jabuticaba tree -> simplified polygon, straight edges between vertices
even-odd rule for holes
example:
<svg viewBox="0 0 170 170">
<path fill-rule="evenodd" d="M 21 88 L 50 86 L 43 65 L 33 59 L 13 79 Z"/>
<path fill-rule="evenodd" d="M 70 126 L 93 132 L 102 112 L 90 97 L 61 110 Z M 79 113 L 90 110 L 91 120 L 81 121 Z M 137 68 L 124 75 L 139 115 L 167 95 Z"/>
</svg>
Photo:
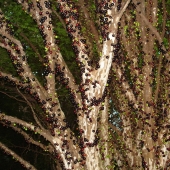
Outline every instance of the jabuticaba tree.
<svg viewBox="0 0 170 170">
<path fill-rule="evenodd" d="M 170 25 L 168 19 L 170 16 L 169 9 L 167 8 L 169 2 L 152 0 L 146 2 L 141 0 L 131 0 L 124 1 L 118 0 L 84 1 L 58 0 L 54 1 L 36 0 L 18 0 L 17 5 L 21 6 L 24 11 L 32 17 L 32 19 L 37 26 L 43 39 L 44 54 L 40 62 L 42 62 L 44 67 L 42 81 L 35 75 L 27 61 L 26 50 L 21 42 L 14 33 L 13 23 L 6 18 L 2 10 L 0 14 L 0 46 L 6 50 L 13 64 L 18 76 L 1 71 L 0 74 L 1 81 L 11 85 L 23 98 L 31 109 L 35 123 L 31 123 L 20 118 L 4 112 L 0 113 L 0 123 L 11 128 L 21 134 L 24 138 L 29 138 L 28 142 L 49 152 L 53 157 L 56 163 L 56 169 L 101 170 L 118 168 L 122 170 L 133 169 L 146 169 L 150 170 L 157 169 L 168 169 L 170 165 L 170 107 L 169 103 L 170 97 L 170 75 L 169 34 Z M 59 18 L 70 38 L 75 55 L 74 61 L 78 66 L 79 74 L 71 70 L 65 55 L 63 55 L 59 47 L 57 32 L 55 30 L 54 16 Z M 62 105 L 64 106 L 59 94 L 60 87 L 66 88 L 73 106 L 77 126 L 76 130 L 69 125 L 66 112 Z M 34 165 L 30 163 L 12 150 L 8 146 L 1 142 L 0 147 L 7 154 L 11 155 L 27 169 L 37 169 Z M 38 106 L 43 110 L 46 122 L 42 121 L 34 110 L 28 98 L 29 94 L 36 101 Z M 30 134 L 31 130 L 46 140 L 48 145 L 37 142 Z M 37 48 L 34 44 L 28 43 L 34 52 L 38 55 Z M 90 35 L 86 30 L 91 30 Z M 24 38 L 29 43 L 29 39 Z M 80 76 L 77 81 L 78 74 Z"/>
</svg>

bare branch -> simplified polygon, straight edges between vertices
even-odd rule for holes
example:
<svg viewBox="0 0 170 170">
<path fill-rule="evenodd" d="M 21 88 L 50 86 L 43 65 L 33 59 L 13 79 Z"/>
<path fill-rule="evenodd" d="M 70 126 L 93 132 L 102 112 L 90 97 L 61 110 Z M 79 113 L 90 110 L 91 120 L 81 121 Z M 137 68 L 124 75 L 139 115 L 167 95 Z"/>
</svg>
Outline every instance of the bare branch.
<svg viewBox="0 0 170 170">
<path fill-rule="evenodd" d="M 31 104 L 27 99 L 16 86 L 18 93 L 19 91 L 19 93 L 25 100 L 29 107 L 30 107 L 33 114 L 34 119 L 38 125 L 42 130 L 45 130 L 38 119 L 36 113 L 35 113 L 33 108 Z"/>
<path fill-rule="evenodd" d="M 119 15 L 119 17 L 120 19 L 127 8 L 131 0 L 127 0 L 123 7 L 120 11 L 118 15 Z"/>
<path fill-rule="evenodd" d="M 66 30 L 66 24 L 65 23 L 59 14 L 54 10 L 51 11 L 57 16 L 57 17 L 62 24 L 65 30 Z"/>
<path fill-rule="evenodd" d="M 27 43 L 28 41 L 28 43 L 33 50 L 37 55 L 39 57 L 39 61 L 42 62 L 43 60 L 40 54 L 37 49 L 31 42 L 27 36 L 22 32 L 20 34 L 24 39 Z"/>
<path fill-rule="evenodd" d="M 122 136 L 122 132 L 116 127 L 112 124 L 110 123 L 108 124 L 110 128 L 114 131 L 121 137 Z"/>
<path fill-rule="evenodd" d="M 134 108 L 137 108 L 137 105 L 135 97 L 132 90 L 129 85 L 129 84 L 125 78 L 123 73 L 120 67 L 121 66 L 119 66 L 114 62 L 113 61 L 112 68 L 113 66 L 113 70 L 116 74 L 116 78 L 117 77 L 119 82 L 121 83 L 122 89 L 124 92 L 129 101 L 133 102 L 134 104 Z M 123 63 L 122 66 L 124 69 Z"/>
<path fill-rule="evenodd" d="M 6 93 L 2 91 L 0 91 L 0 93 L 4 94 L 9 97 L 15 99 L 15 100 L 23 103 L 27 103 L 26 102 L 17 98 Z"/>
<path fill-rule="evenodd" d="M 21 163 L 21 165 L 25 167 L 25 168 L 29 170 L 29 169 L 34 170 L 36 170 L 36 168 L 28 162 L 18 155 L 13 151 L 6 146 L 2 143 L 0 141 L 0 149 L 4 150 L 5 153 L 10 155 L 17 161 Z"/>
<path fill-rule="evenodd" d="M 158 70 L 157 73 L 156 77 L 156 81 L 157 85 L 156 83 L 156 88 L 154 96 L 154 101 L 157 102 L 159 90 L 160 88 L 160 80 L 161 76 L 160 78 L 161 74 L 160 76 L 162 65 L 162 60 L 163 58 L 162 53 L 159 58 Z"/>
<path fill-rule="evenodd" d="M 160 74 L 162 66 L 162 63 L 163 55 L 160 55 L 159 60 L 158 69 L 156 79 L 157 84 L 156 87 L 154 98 L 155 102 L 157 102 L 159 90 L 160 88 Z M 165 33 L 166 22 L 167 18 L 167 14 L 165 4 L 165 0 L 162 1 L 163 9 L 163 26 L 161 36 L 162 40 L 163 40 Z"/>
<path fill-rule="evenodd" d="M 100 124 L 99 122 L 98 126 L 100 129 L 100 136 L 102 140 L 100 142 L 101 145 L 105 148 L 103 152 L 102 150 L 102 154 L 104 155 L 105 161 L 105 167 L 108 167 L 110 164 L 110 159 L 108 157 L 109 153 L 110 155 L 109 150 L 109 143 L 108 145 L 109 137 L 109 132 L 108 128 L 109 130 L 108 126 L 109 128 L 108 119 L 108 99 L 106 96 L 104 104 L 104 110 L 101 111 L 100 116 Z"/>
</svg>

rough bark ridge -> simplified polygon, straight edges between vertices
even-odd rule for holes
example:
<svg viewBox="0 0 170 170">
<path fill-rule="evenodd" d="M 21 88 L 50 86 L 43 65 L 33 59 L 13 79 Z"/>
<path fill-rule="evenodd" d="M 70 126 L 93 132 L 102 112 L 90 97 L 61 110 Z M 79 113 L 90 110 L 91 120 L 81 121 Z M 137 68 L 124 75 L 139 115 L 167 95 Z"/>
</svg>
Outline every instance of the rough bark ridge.
<svg viewBox="0 0 170 170">
<path fill-rule="evenodd" d="M 0 76 L 2 80 L 10 83 L 15 86 L 17 90 L 31 108 L 37 126 L 3 113 L 0 114 L 0 123 L 10 127 L 28 139 L 29 137 L 29 142 L 50 152 L 56 160 L 58 167 L 69 170 L 71 169 L 100 170 L 113 169 L 113 162 L 116 161 L 117 165 L 120 169 L 167 169 L 170 163 L 169 121 L 170 117 L 169 105 L 170 85 L 169 86 L 170 78 L 169 74 L 170 68 L 170 58 L 168 53 L 162 42 L 165 31 L 163 27 L 162 35 L 156 30 L 158 1 L 152 0 L 147 3 L 143 1 L 129 0 L 122 2 L 119 0 L 108 0 L 96 2 L 96 7 L 100 20 L 100 27 L 102 39 L 102 43 L 96 42 L 98 47 L 102 47 L 99 60 L 94 67 L 91 63 L 91 57 L 87 48 L 86 39 L 81 32 L 81 25 L 78 10 L 73 2 L 68 0 L 56 0 L 61 17 L 60 19 L 67 31 L 72 41 L 72 46 L 77 57 L 76 61 L 80 67 L 81 73 L 81 82 L 79 85 L 75 83 L 75 79 L 64 60 L 56 41 L 52 23 L 52 15 L 51 2 L 46 0 L 17 0 L 18 4 L 34 19 L 44 40 L 44 45 L 46 52 L 44 59 L 46 86 L 42 85 L 35 76 L 28 65 L 25 52 L 21 42 L 16 39 L 13 35 L 7 21 L 1 11 L 0 14 L 0 46 L 7 50 L 20 78 L 15 77 L 1 71 Z M 80 136 L 78 140 L 69 127 L 64 113 L 61 108 L 56 89 L 56 84 L 58 80 L 68 89 L 77 115 Z M 23 89 L 27 91 L 37 102 L 42 108 L 46 115 L 49 129 L 46 129 L 41 123 L 29 102 L 22 93 Z M 121 126 L 118 128 L 109 122 L 109 105 L 110 99 L 118 105 L 114 107 L 120 112 Z M 3 144 L 0 142 L 0 148 L 17 159 L 20 163 L 28 169 L 35 169 L 35 167 L 23 159 Z M 37 133 L 46 139 L 50 144 L 48 147 L 39 143 L 25 133 L 21 128 L 26 128 Z M 96 41 L 99 36 L 96 26 L 89 22 Z M 158 44 L 160 55 L 158 61 L 154 60 L 155 52 L 154 48 Z M 87 19 L 90 15 L 84 6 L 82 7 Z M 165 62 L 166 69 L 162 71 L 162 62 Z M 155 91 L 151 85 L 155 82 L 156 87 Z M 108 86 L 109 84 L 114 85 L 109 90 Z M 114 75 L 113 81 L 111 83 L 111 75 Z M 131 78 L 128 77 L 126 72 L 129 72 Z M 161 73 L 165 75 L 161 79 Z M 165 86 L 160 87 L 161 82 Z M 130 25 L 135 25 L 135 27 L 130 27 Z M 81 0 L 80 4 L 85 3 Z M 34 46 L 32 48 L 37 52 Z M 131 8 L 135 9 L 134 13 Z"/>
</svg>

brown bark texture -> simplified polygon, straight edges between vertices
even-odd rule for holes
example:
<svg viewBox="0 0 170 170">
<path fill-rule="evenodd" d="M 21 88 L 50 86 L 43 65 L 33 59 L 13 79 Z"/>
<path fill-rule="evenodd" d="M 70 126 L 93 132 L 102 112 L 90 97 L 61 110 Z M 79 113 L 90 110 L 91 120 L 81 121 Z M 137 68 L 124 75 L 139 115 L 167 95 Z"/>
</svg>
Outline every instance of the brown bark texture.
<svg viewBox="0 0 170 170">
<path fill-rule="evenodd" d="M 88 0 L 82 0 L 75 2 L 68 0 L 55 0 L 58 7 L 57 13 L 50 5 L 55 1 L 41 0 L 17 0 L 18 4 L 30 15 L 37 25 L 43 38 L 46 51 L 46 57 L 42 57 L 35 46 L 31 42 L 21 31 L 21 35 L 28 43 L 45 67 L 45 77 L 46 85 L 44 86 L 33 73 L 27 61 L 25 52 L 22 43 L 11 33 L 9 25 L 2 11 L 0 11 L 0 47 L 6 49 L 18 73 L 18 78 L 1 70 L 0 73 L 0 80 L 12 84 L 18 94 L 20 95 L 31 110 L 35 123 L 30 123 L 21 119 L 5 113 L 0 113 L 0 123 L 10 128 L 19 133 L 30 143 L 45 150 L 51 154 L 56 163 L 56 169 L 75 170 L 111 170 L 116 169 L 125 170 L 129 169 L 134 170 L 157 170 L 170 170 L 170 53 L 163 42 L 164 36 L 166 39 L 166 24 L 167 18 L 165 1 L 159 2 L 155 0 L 146 1 L 142 0 L 99 0 L 93 1 L 96 9 L 96 23 L 92 17 L 92 13 L 88 10 L 88 6 L 92 1 Z M 57 17 L 70 37 L 74 51 L 76 56 L 75 61 L 78 65 L 81 73 L 81 82 L 77 83 L 72 73 L 67 65 L 55 39 L 56 34 L 53 30 L 52 17 L 52 13 Z M 75 135 L 66 120 L 66 115 L 62 109 L 58 94 L 56 88 L 58 81 L 68 90 L 77 116 L 78 130 L 79 136 Z M 4 144 L 0 142 L 0 148 L 6 153 L 11 155 L 27 169 L 37 169 L 32 165 Z M 44 125 L 39 118 L 32 105 L 29 95 L 33 97 L 37 103 L 42 109 L 46 118 Z M 37 141 L 24 131 L 23 128 L 36 133 L 48 141 L 48 146 Z M 91 64 L 94 57 L 91 50 L 95 42 L 99 56 L 96 63 Z M 162 25 L 158 24 L 158 10 L 160 3 L 164 11 Z M 86 32 L 81 33 L 81 25 L 88 28 Z M 118 118 L 114 119 L 113 107 L 118 114 Z M 118 123 L 113 122 L 119 119 Z M 25 95 L 23 91 L 28 91 Z M 8 97 L 12 96 L 7 93 Z"/>
</svg>

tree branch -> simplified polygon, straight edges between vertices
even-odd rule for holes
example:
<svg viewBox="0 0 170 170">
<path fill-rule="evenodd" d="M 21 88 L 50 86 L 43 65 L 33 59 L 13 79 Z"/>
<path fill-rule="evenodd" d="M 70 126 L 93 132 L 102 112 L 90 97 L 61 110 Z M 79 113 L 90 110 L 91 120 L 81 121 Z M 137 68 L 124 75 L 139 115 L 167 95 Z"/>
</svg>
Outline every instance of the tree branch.
<svg viewBox="0 0 170 170">
<path fill-rule="evenodd" d="M 6 29 L 7 23 L 6 25 L 6 20 L 4 20 L 2 26 L 1 24 L 2 29 L 0 31 L 4 36 L 3 39 L 4 37 L 3 43 L 0 43 L 0 45 L 10 51 L 11 51 L 11 58 L 19 71 L 20 76 L 25 78 L 23 83 L 28 82 L 28 87 L 27 85 L 26 89 L 40 104 L 41 102 L 43 106 L 41 107 L 45 109 L 46 113 L 52 114 L 55 112 L 56 115 L 58 111 L 57 110 L 61 109 L 60 105 L 58 103 L 58 98 L 56 97 L 55 88 L 55 77 L 53 74 L 54 78 L 54 82 L 52 77 L 52 80 L 49 75 L 48 77 L 47 75 L 48 81 L 53 84 L 51 87 L 49 83 L 49 85 L 51 90 L 49 91 L 48 89 L 47 92 L 43 86 L 42 88 L 42 86 L 37 79 L 33 74 L 28 66 L 27 62 L 26 61 L 25 54 L 23 50 L 23 48 L 20 42 L 14 38 L 9 34 L 6 31 L 7 27 Z M 58 119 L 60 119 L 60 124 L 64 124 L 63 120 L 65 117 L 63 112 L 61 112 L 62 116 Z M 53 110 L 52 112 L 51 110 L 51 105 L 54 105 Z M 51 37 L 52 32 L 50 32 L 49 36 Z M 49 54 L 50 58 L 54 55 Z M 13 44 L 13 40 L 15 43 L 19 43 L 17 44 Z M 2 18 L 3 18 L 3 14 L 1 13 Z M 55 65 L 54 61 L 52 65 Z M 53 99 L 54 99 L 55 96 L 55 100 L 50 100 Z M 51 40 L 54 41 L 54 40 L 55 39 Z M 55 72 L 51 73 L 54 74 L 54 73 Z"/>
<path fill-rule="evenodd" d="M 47 151 L 52 152 L 54 148 L 50 145 L 46 146 L 43 144 L 39 142 L 34 140 L 33 138 L 20 128 L 12 125 L 10 123 L 10 125 L 5 123 L 1 121 L 0 122 L 0 123 L 4 124 L 3 125 L 11 128 L 15 131 L 20 134 L 24 137 L 26 141 L 39 147 L 43 150 Z"/>
<path fill-rule="evenodd" d="M 94 90 L 98 91 L 100 96 L 102 95 L 106 86 L 107 81 L 108 77 L 112 62 L 113 54 L 113 49 L 114 51 L 113 45 L 116 44 L 116 38 L 115 36 L 117 35 L 118 23 L 120 20 L 120 18 L 130 2 L 130 0 L 127 1 L 127 2 L 120 13 L 121 14 L 117 13 L 115 13 L 116 10 L 116 6 L 114 6 L 110 9 L 107 10 L 107 17 L 106 17 L 109 21 L 110 23 L 106 32 L 105 32 L 102 53 L 99 63 L 100 68 L 98 70 L 94 71 L 94 77 L 92 77 L 93 82 L 95 80 L 97 80 L 99 83 L 100 81 L 100 86 Z M 102 72 L 102 76 L 101 78 L 101 74 Z M 113 15 L 114 13 L 116 14 L 114 15 Z"/>
<path fill-rule="evenodd" d="M 138 7 L 136 8 L 139 14 L 145 23 L 152 32 L 154 34 L 155 34 L 156 37 L 160 45 L 161 44 L 162 45 L 162 49 L 166 52 L 167 51 L 165 47 L 162 43 L 163 41 L 161 37 L 161 36 L 156 29 L 148 20 L 142 12 L 141 14 L 141 11 Z M 134 0 L 132 1 L 136 4 L 137 3 L 136 0 Z"/>
<path fill-rule="evenodd" d="M 42 32 L 42 36 L 45 40 L 44 39 L 46 54 L 47 54 L 45 58 L 46 61 L 47 62 L 43 64 L 46 66 L 46 71 L 45 76 L 47 80 L 47 87 L 48 97 L 51 98 L 52 96 L 52 101 L 55 102 L 58 100 L 57 94 L 55 90 L 55 73 L 56 75 L 59 73 L 64 73 L 64 77 L 62 78 L 61 78 L 63 83 L 70 86 L 72 92 L 74 92 L 75 98 L 77 102 L 78 103 L 81 98 L 81 96 L 80 95 L 75 93 L 75 92 L 78 88 L 76 84 L 75 85 L 75 80 L 73 76 L 65 62 L 57 45 L 55 39 L 55 35 L 53 31 L 53 27 L 51 23 L 51 15 L 52 11 L 50 7 L 45 12 L 46 7 L 45 2 L 44 0 L 41 1 L 33 1 L 32 8 L 31 6 L 30 12 L 32 16 L 36 21 L 39 27 L 40 32 Z M 29 8 L 28 4 L 24 1 L 24 3 L 20 2 L 22 1 L 20 0 L 17 1 L 22 5 L 25 10 L 29 9 Z M 55 109 L 60 109 L 57 107 L 55 107 Z"/>
<path fill-rule="evenodd" d="M 66 30 L 66 25 L 64 21 L 58 13 L 53 9 L 52 11 L 57 17 L 62 24 L 64 29 Z"/>
<path fill-rule="evenodd" d="M 36 168 L 28 162 L 22 158 L 13 151 L 6 146 L 2 143 L 0 141 L 0 149 L 5 150 L 3 151 L 7 154 L 11 154 L 9 155 L 13 156 L 13 159 L 14 157 L 16 161 L 20 162 L 22 166 L 23 166 L 27 169 L 30 170 L 28 169 L 35 170 L 36 170 Z"/>
<path fill-rule="evenodd" d="M 19 93 L 25 100 L 29 107 L 30 107 L 33 114 L 34 119 L 38 125 L 42 130 L 46 130 L 44 128 L 38 119 L 36 113 L 35 113 L 33 108 L 31 104 L 27 99 L 16 86 L 18 93 L 19 91 Z"/>
<path fill-rule="evenodd" d="M 1 93 L 9 97 L 10 98 L 12 98 L 19 102 L 26 103 L 25 101 L 18 99 L 17 98 L 6 93 L 2 91 L 0 91 L 0 93 Z"/>
<path fill-rule="evenodd" d="M 78 19 L 78 12 L 76 8 L 73 4 L 68 4 L 68 2 L 66 1 L 62 2 L 61 0 L 57 0 L 57 1 L 60 5 L 60 12 L 65 20 L 67 29 L 69 35 L 72 39 L 72 45 L 75 51 L 77 57 L 77 61 L 80 65 L 82 72 L 83 81 L 85 77 L 86 72 L 87 73 L 89 73 L 89 69 L 91 69 L 91 66 L 87 63 L 89 62 L 89 58 L 88 53 L 86 49 L 87 47 L 85 38 L 81 35 L 80 31 L 81 27 L 80 22 L 79 24 L 77 17 Z"/>
<path fill-rule="evenodd" d="M 160 55 L 159 60 L 158 71 L 156 79 L 157 83 L 155 94 L 154 93 L 155 99 L 154 99 L 156 103 L 158 96 L 158 95 L 160 84 L 160 73 L 162 65 L 162 58 L 163 56 L 161 55 L 164 55 L 170 63 L 170 56 L 167 52 L 167 50 L 163 44 L 163 40 L 161 36 L 156 29 L 148 20 L 142 13 L 141 14 L 139 8 L 137 8 L 137 10 L 139 14 L 142 18 L 145 23 L 150 29 L 152 32 L 156 37 L 159 43 L 160 44 L 163 51 L 163 53 L 164 54 Z M 169 65 L 167 65 L 167 73 L 168 71 L 169 69 L 170 71 Z M 136 0 L 132 0 L 135 2 L 136 4 Z"/>
<path fill-rule="evenodd" d="M 120 19 L 127 8 L 131 0 L 127 0 L 123 7 L 118 14 L 119 16 Z"/>
<path fill-rule="evenodd" d="M 137 105 L 135 97 L 132 90 L 129 85 L 129 84 L 125 78 L 124 74 L 123 74 L 121 69 L 120 66 L 118 66 L 116 62 L 113 62 L 112 66 L 115 73 L 116 73 L 116 77 L 117 77 L 119 82 L 121 83 L 122 89 L 124 92 L 129 101 L 134 103 L 134 108 L 137 108 Z M 122 63 L 122 67 L 125 68 L 123 65 Z"/>
<path fill-rule="evenodd" d="M 104 155 L 105 161 L 105 167 L 108 167 L 110 164 L 110 159 L 108 157 L 110 153 L 109 152 L 109 143 L 108 145 L 109 137 L 109 131 L 108 116 L 109 113 L 107 112 L 109 112 L 108 107 L 108 99 L 106 96 L 104 104 L 104 110 L 101 111 L 100 116 L 100 123 L 98 124 L 98 128 L 100 128 L 100 140 L 101 138 L 100 142 L 101 146 L 105 148 L 105 149 L 100 153 Z"/>
<path fill-rule="evenodd" d="M 41 85 L 31 71 L 31 70 L 28 66 L 26 59 L 26 56 L 24 51 L 23 50 L 22 44 L 11 35 L 6 31 L 10 31 L 7 26 L 6 20 L 3 20 L 3 22 L 1 25 L 0 34 L 3 35 L 3 43 L 0 43 L 0 46 L 6 49 L 10 54 L 10 56 L 14 64 L 17 69 L 19 75 L 24 78 L 24 81 L 27 82 L 29 77 L 29 81 L 32 86 L 37 93 L 39 93 L 39 97 L 41 94 L 44 98 L 47 95 L 44 88 Z M 0 15 L 1 19 L 3 18 L 3 14 Z M 40 88 L 37 88 L 38 87 Z"/>
<path fill-rule="evenodd" d="M 3 113 L 1 113 L 0 116 L 0 121 L 4 122 L 5 121 L 6 121 L 13 124 L 15 126 L 17 124 L 23 127 L 24 128 L 28 129 L 35 132 L 36 133 L 40 134 L 42 136 L 51 143 L 53 143 L 52 140 L 52 138 L 50 134 L 47 134 L 50 132 L 44 131 L 38 127 L 34 126 L 33 124 L 29 123 L 17 118 L 10 116 L 6 115 Z"/>
<path fill-rule="evenodd" d="M 112 124 L 110 123 L 108 124 L 111 129 L 117 133 L 117 135 L 121 137 L 122 136 L 122 132 L 116 127 Z"/>
<path fill-rule="evenodd" d="M 130 88 L 131 93 L 134 94 L 136 99 L 136 102 L 140 100 L 141 102 L 142 95 L 139 95 L 142 91 L 140 90 L 139 86 L 141 86 L 142 82 L 141 77 L 140 79 L 141 74 L 140 69 L 138 65 L 138 57 L 135 55 L 140 54 L 140 52 L 138 48 L 135 48 L 133 47 L 138 45 L 138 41 L 136 41 L 136 31 L 131 31 L 134 29 L 129 25 L 133 25 L 134 24 L 132 20 L 128 19 L 129 15 L 130 17 L 130 12 L 129 14 L 127 10 L 126 15 L 127 13 L 126 18 L 124 17 L 122 17 L 121 24 L 124 29 L 122 29 L 122 31 L 121 36 L 122 34 L 122 39 L 123 45 L 122 45 L 127 53 L 126 58 L 124 56 L 125 63 L 130 63 L 129 69 L 130 69 L 131 80 L 133 81 L 133 85 L 131 90 Z M 124 85 L 122 91 L 127 91 L 126 86 L 127 88 L 127 84 L 124 88 Z M 136 30 L 139 30 L 138 25 L 136 25 Z M 122 64 L 121 68 L 122 66 L 125 70 L 125 65 Z M 129 100 L 131 100 L 129 97 L 129 96 L 126 95 Z M 119 80 L 121 79 L 119 78 L 121 77 L 117 76 Z M 134 93 L 139 94 L 137 95 L 135 95 L 136 94 Z M 124 23 L 129 22 L 126 24 Z M 133 32 L 130 34 L 128 33 Z M 129 82 L 125 83 L 128 84 L 128 83 Z M 122 84 L 121 81 L 120 83 Z M 138 23 L 137 21 L 136 23 Z"/>
<path fill-rule="evenodd" d="M 85 0 L 80 0 L 78 3 L 79 6 L 83 14 L 83 16 L 86 22 L 87 26 L 86 29 L 87 27 L 87 31 L 90 31 L 90 33 L 93 37 L 92 41 L 93 40 L 95 40 L 96 44 L 97 44 L 98 52 L 100 52 L 101 48 L 100 39 L 98 31 L 96 28 L 95 24 L 91 18 L 91 15 L 87 9 L 86 4 L 85 6 L 86 2 Z M 91 40 L 90 42 L 92 43 Z"/>
<path fill-rule="evenodd" d="M 39 61 L 42 62 L 43 60 L 40 54 L 36 48 L 31 42 L 27 36 L 22 32 L 20 32 L 20 34 L 24 39 L 30 46 L 37 55 L 39 57 Z"/>
<path fill-rule="evenodd" d="M 45 50 L 47 55 L 46 56 L 48 63 L 45 64 L 46 68 L 45 75 L 47 82 L 47 88 L 48 88 L 47 92 L 47 96 L 52 98 L 53 101 L 56 101 L 55 84 L 55 64 L 53 61 L 57 52 L 56 52 L 57 50 L 55 46 L 55 42 L 53 36 L 54 38 L 53 32 L 53 28 L 51 24 L 50 25 L 51 19 L 51 11 L 49 8 L 46 12 L 45 2 L 44 0 L 40 1 L 34 1 L 30 3 L 33 5 L 29 6 L 28 5 L 28 4 L 19 0 L 17 1 L 22 5 L 25 10 L 29 9 L 32 16 L 36 21 L 41 31 L 41 33 L 45 40 Z M 30 9 L 31 7 L 31 11 Z"/>
<path fill-rule="evenodd" d="M 25 82 L 26 83 L 22 83 L 21 80 L 20 80 L 16 77 L 13 76 L 13 75 L 6 73 L 5 73 L 1 71 L 0 72 L 0 78 L 2 78 L 6 81 L 8 82 L 9 81 L 12 85 L 16 86 L 20 86 L 21 87 L 26 88 L 29 84 Z"/>
</svg>

